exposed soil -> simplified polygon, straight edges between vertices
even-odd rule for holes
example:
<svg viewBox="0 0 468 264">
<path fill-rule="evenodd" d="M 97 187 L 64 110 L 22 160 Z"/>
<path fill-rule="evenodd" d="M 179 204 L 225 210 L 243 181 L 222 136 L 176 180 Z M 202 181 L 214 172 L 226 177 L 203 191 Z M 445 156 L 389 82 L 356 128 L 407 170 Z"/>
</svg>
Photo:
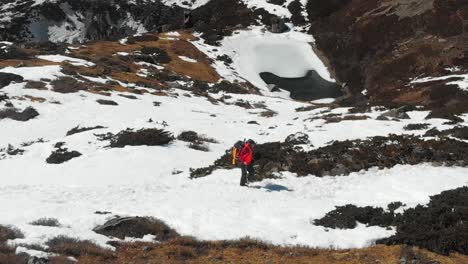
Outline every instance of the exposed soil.
<svg viewBox="0 0 468 264">
<path fill-rule="evenodd" d="M 373 167 L 384 168 L 390 168 L 398 164 L 408 164 L 413 165 L 426 162 L 432 162 L 448 166 L 468 166 L 468 157 L 464 154 L 468 152 L 468 144 L 464 142 L 447 138 L 443 138 L 439 140 L 424 140 L 422 137 L 391 135 L 387 137 L 375 137 L 364 140 L 359 140 L 335 142 L 327 146 L 307 152 L 302 151 L 302 149 L 291 144 L 277 142 L 258 144 L 255 149 L 254 163 L 257 171 L 257 180 L 275 177 L 277 172 L 288 171 L 295 173 L 299 176 L 315 175 L 319 177 L 324 176 L 333 176 L 346 175 Z M 191 170 L 191 177 L 196 178 L 209 175 L 214 170 L 220 168 L 234 168 L 231 164 L 231 150 L 227 150 L 225 155 L 215 161 L 212 166 Z"/>
</svg>

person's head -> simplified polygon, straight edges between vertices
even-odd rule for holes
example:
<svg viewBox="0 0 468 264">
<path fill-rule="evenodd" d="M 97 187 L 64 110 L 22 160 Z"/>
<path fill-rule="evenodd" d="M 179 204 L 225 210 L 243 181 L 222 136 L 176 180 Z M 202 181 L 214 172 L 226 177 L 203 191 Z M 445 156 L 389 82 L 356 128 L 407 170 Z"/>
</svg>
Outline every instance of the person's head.
<svg viewBox="0 0 468 264">
<path fill-rule="evenodd" d="M 250 139 L 245 142 L 247 143 L 253 147 L 257 146 L 256 145 L 256 142 L 254 140 Z"/>
</svg>

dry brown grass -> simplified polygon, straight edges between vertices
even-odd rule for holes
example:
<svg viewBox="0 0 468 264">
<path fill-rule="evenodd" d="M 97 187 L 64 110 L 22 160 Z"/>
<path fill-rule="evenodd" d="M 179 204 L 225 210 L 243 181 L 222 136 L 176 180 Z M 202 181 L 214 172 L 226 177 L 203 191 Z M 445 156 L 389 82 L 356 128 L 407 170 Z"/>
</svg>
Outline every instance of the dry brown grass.
<svg viewBox="0 0 468 264">
<path fill-rule="evenodd" d="M 117 42 L 102 41 L 88 44 L 87 46 L 73 51 L 72 55 L 76 57 L 92 61 L 99 65 L 99 61 L 104 58 L 108 60 L 113 58 L 117 60 L 115 54 L 119 52 L 133 53 L 140 50 L 144 47 L 153 48 L 159 48 L 165 50 L 172 59 L 166 66 L 166 68 L 175 72 L 180 75 L 187 75 L 194 79 L 213 83 L 218 81 L 220 77 L 216 71 L 211 65 L 211 61 L 207 56 L 188 41 L 194 39 L 193 35 L 187 31 L 182 31 L 181 36 L 173 40 L 163 39 L 147 41 L 137 41 L 133 44 L 123 45 Z M 118 80 L 127 80 L 138 79 L 136 72 L 143 67 L 134 64 L 130 61 L 127 61 L 127 66 L 131 68 L 130 72 L 126 73 L 122 76 L 123 73 L 112 73 L 117 76 Z M 185 56 L 197 60 L 197 63 L 186 62 L 178 57 Z M 100 74 L 91 70 L 90 74 Z M 90 68 L 81 70 L 90 71 Z M 163 34 L 161 37 L 168 37 Z"/>
<path fill-rule="evenodd" d="M 46 243 L 48 247 L 49 252 L 56 253 L 62 255 L 76 257 L 84 257 L 91 256 L 97 260 L 95 261 L 106 261 L 114 259 L 114 253 L 110 250 L 102 248 L 90 241 L 86 240 L 81 240 L 64 236 L 59 236 L 50 240 Z"/>
<path fill-rule="evenodd" d="M 46 101 L 46 99 L 41 97 L 36 97 L 29 95 L 24 95 L 24 99 L 25 97 L 26 99 L 32 101 L 30 102 L 35 102 L 42 103 Z"/>
<path fill-rule="evenodd" d="M 56 65 L 60 65 L 60 63 L 43 60 L 37 59 L 31 59 L 29 60 L 0 60 L 0 68 L 7 67 L 28 67 L 43 66 Z"/>
<path fill-rule="evenodd" d="M 116 258 L 103 263 L 113 263 L 117 264 L 130 263 L 163 263 L 171 264 L 188 263 L 195 264 L 228 263 L 245 264 L 249 263 L 288 264 L 314 263 L 343 264 L 391 264 L 400 263 L 401 256 L 408 256 L 409 251 L 411 256 L 415 256 L 427 263 L 453 264 L 468 263 L 468 256 L 456 254 L 449 256 L 443 256 L 420 249 L 403 246 L 375 246 L 363 249 L 340 250 L 322 249 L 316 249 L 301 247 L 279 247 L 248 239 L 232 241 L 201 242 L 191 238 L 183 237 L 159 244 L 144 243 L 122 244 L 117 246 Z M 79 258 L 80 263 L 96 263 L 96 258 L 91 255 L 87 255 Z"/>
</svg>

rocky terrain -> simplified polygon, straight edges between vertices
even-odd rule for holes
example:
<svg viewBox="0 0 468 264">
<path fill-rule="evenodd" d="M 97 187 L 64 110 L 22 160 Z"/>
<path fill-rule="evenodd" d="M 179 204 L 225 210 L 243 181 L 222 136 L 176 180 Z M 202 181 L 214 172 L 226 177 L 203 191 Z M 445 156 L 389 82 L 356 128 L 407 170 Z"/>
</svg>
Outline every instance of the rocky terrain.
<svg viewBox="0 0 468 264">
<path fill-rule="evenodd" d="M 467 2 L 434 0 L 307 0 L 196 0 L 188 1 L 166 0 L 7 0 L 0 3 L 0 161 L 0 263 L 386 263 L 468 263 L 467 226 L 468 125 Z M 232 162 L 232 146 L 237 140 L 255 139 L 255 177 L 246 189 L 239 186 L 240 170 Z"/>
</svg>

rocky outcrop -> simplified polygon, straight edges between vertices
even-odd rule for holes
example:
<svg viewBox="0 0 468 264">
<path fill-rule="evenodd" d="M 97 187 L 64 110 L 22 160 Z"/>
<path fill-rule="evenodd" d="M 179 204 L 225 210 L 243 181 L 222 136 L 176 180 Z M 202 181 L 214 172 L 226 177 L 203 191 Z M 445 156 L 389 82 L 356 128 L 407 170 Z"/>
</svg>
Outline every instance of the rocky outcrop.
<svg viewBox="0 0 468 264">
<path fill-rule="evenodd" d="M 154 218 L 144 217 L 117 217 L 108 221 L 102 225 L 94 228 L 93 231 L 100 234 L 112 237 L 116 237 L 122 239 L 127 237 L 134 238 L 142 238 L 146 235 L 154 235 L 158 241 L 164 241 L 179 237 L 180 235 L 166 224 L 160 220 Z"/>
<path fill-rule="evenodd" d="M 366 90 L 367 99 L 376 104 L 393 105 L 413 104 L 427 106 L 431 108 L 446 108 L 453 112 L 460 112 L 468 110 L 466 103 L 468 95 L 453 85 L 448 87 L 445 81 L 411 84 L 410 80 L 420 76 L 441 76 L 451 73 L 446 69 L 458 66 L 462 69 L 468 69 L 467 31 L 468 1 L 427 0 L 400 0 L 394 1 L 372 0 L 334 0 L 330 1 L 310 0 L 306 6 L 311 24 L 310 32 L 316 39 L 317 48 L 322 51 L 329 61 L 333 71 L 340 82 L 345 83 L 354 96 L 359 96 L 362 90 Z"/>
<path fill-rule="evenodd" d="M 59 42 L 64 41 L 69 42 L 89 40 L 114 40 L 142 31 L 157 31 L 163 27 L 170 28 L 181 28 L 183 21 L 183 9 L 176 6 L 166 6 L 160 1 L 135 1 L 117 0 L 105 1 L 83 0 L 61 0 L 33 5 L 34 1 L 28 0 L 19 0 L 13 5 L 3 4 L 4 9 L 0 17 L 0 39 L 15 41 L 45 41 L 50 40 Z M 63 35 L 57 35 L 59 30 Z"/>
</svg>

